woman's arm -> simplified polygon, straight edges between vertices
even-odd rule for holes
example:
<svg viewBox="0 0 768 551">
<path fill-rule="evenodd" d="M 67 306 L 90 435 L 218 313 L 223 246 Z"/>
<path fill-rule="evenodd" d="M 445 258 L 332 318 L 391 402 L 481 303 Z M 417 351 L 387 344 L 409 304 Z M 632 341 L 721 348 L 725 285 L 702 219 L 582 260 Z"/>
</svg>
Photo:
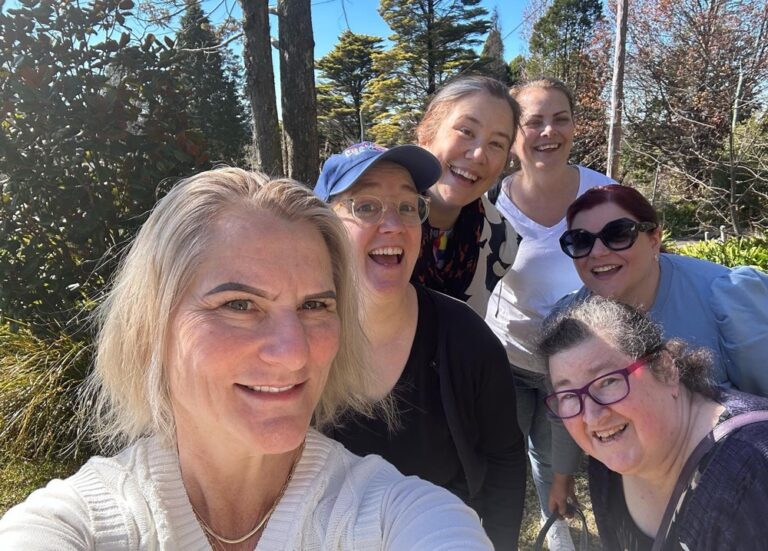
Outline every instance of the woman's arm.
<svg viewBox="0 0 768 551">
<path fill-rule="evenodd" d="M 768 355 L 768 275 L 752 268 L 740 267 L 732 270 L 726 275 L 713 280 L 710 302 L 718 327 L 723 365 L 729 380 L 738 390 L 768 397 L 768 369 L 765 369 L 765 362 Z"/>
<path fill-rule="evenodd" d="M 50 549 L 79 551 L 94 549 L 95 545 L 89 512 L 84 501 L 67 481 L 54 480 L 44 488 L 35 491 L 23 502 L 12 508 L 0 520 L 0 549 L 17 549 L 46 551 Z"/>
<path fill-rule="evenodd" d="M 448 491 L 414 477 L 408 477 L 395 484 L 387 493 L 384 505 L 383 520 L 383 542 L 382 549 L 389 551 L 415 551 L 426 550 L 445 551 L 449 550 L 488 551 L 493 550 L 493 546 L 486 535 L 475 512 Z"/>
</svg>

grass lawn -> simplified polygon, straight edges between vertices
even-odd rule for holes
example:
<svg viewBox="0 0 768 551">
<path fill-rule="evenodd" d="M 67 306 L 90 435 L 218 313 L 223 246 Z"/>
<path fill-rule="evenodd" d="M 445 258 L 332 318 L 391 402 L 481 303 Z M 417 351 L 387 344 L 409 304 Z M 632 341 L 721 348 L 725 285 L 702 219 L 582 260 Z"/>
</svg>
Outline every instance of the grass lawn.
<svg viewBox="0 0 768 551">
<path fill-rule="evenodd" d="M 0 451 L 0 516 L 9 508 L 24 499 L 31 491 L 45 485 L 51 478 L 62 478 L 68 476 L 77 470 L 79 463 L 73 461 L 39 460 L 33 462 L 5 457 Z M 533 482 L 529 475 L 527 484 L 526 511 L 522 527 L 519 547 L 521 551 L 533 549 L 540 523 L 537 502 Z M 577 479 L 577 494 L 590 526 L 590 550 L 601 550 L 596 534 L 596 529 L 592 515 L 584 475 Z M 572 529 L 574 541 L 578 549 L 578 529 Z M 572 521 L 571 525 L 575 528 L 576 522 Z"/>
<path fill-rule="evenodd" d="M 69 476 L 77 470 L 79 464 L 72 461 L 44 460 L 27 461 L 8 457 L 0 451 L 0 515 L 4 514 L 7 509 L 26 498 L 28 494 L 37 488 L 44 486 L 51 479 Z"/>
</svg>

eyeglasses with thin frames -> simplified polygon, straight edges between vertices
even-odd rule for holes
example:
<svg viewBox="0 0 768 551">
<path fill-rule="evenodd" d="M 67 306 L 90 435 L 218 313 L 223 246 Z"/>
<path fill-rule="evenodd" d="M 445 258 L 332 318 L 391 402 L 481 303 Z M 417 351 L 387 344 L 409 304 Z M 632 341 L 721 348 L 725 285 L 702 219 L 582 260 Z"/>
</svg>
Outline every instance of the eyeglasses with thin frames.
<svg viewBox="0 0 768 551">
<path fill-rule="evenodd" d="M 646 232 L 657 228 L 658 224 L 651 222 L 639 222 L 626 218 L 621 218 L 609 222 L 596 234 L 583 229 L 574 229 L 564 232 L 559 240 L 561 248 L 565 254 L 574 259 L 583 258 L 590 254 L 598 237 L 609 250 L 618 251 L 629 249 L 635 242 L 640 232 Z"/>
<path fill-rule="evenodd" d="M 583 412 L 585 396 L 589 396 L 596 404 L 605 406 L 617 403 L 626 398 L 630 392 L 629 375 L 648 363 L 645 357 L 637 360 L 625 368 L 606 373 L 592 380 L 580 388 L 563 390 L 547 395 L 544 400 L 550 414 L 557 418 L 566 419 L 578 416 Z"/>
<path fill-rule="evenodd" d="M 396 199 L 385 200 L 377 196 L 361 195 L 343 199 L 336 204 L 334 208 L 342 206 L 350 213 L 353 218 L 366 224 L 378 224 L 383 220 L 386 212 L 389 208 L 394 208 L 403 224 L 412 226 L 419 225 L 427 219 L 429 212 L 429 198 L 418 194 L 400 196 Z"/>
</svg>

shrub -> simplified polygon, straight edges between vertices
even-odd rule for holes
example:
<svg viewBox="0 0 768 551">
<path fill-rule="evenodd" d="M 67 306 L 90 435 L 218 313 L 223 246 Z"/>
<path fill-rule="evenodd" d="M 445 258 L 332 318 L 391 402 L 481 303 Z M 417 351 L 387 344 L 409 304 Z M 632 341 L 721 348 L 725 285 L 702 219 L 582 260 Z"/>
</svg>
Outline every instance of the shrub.
<svg viewBox="0 0 768 551">
<path fill-rule="evenodd" d="M 78 341 L 64 333 L 48 340 L 32 333 L 28 327 L 17 327 L 4 322 L 0 327 L 0 431 L 0 448 L 4 455 L 26 458 L 79 457 L 86 454 L 84 434 L 77 415 L 78 391 L 91 362 L 91 352 L 86 343 Z"/>
<path fill-rule="evenodd" d="M 681 254 L 707 260 L 730 267 L 746 265 L 756 267 L 768 272 L 768 236 L 757 236 L 753 237 L 734 237 L 723 242 L 716 240 L 701 241 L 678 246 L 676 252 Z"/>
</svg>

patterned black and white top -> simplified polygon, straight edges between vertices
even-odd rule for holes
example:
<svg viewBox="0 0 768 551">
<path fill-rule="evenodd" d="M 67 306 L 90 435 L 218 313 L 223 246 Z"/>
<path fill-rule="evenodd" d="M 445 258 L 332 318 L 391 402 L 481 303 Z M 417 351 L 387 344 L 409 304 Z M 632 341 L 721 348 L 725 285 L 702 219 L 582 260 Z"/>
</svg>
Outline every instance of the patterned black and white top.
<svg viewBox="0 0 768 551">
<path fill-rule="evenodd" d="M 502 216 L 488 198 L 484 196 L 464 207 L 451 231 L 447 246 L 438 262 L 433 251 L 434 229 L 426 220 L 422 227 L 422 239 L 420 253 L 411 280 L 465 302 L 481 317 L 485 317 L 488 302 L 497 283 L 509 269 L 514 261 L 519 243 L 518 234 Z"/>
</svg>

